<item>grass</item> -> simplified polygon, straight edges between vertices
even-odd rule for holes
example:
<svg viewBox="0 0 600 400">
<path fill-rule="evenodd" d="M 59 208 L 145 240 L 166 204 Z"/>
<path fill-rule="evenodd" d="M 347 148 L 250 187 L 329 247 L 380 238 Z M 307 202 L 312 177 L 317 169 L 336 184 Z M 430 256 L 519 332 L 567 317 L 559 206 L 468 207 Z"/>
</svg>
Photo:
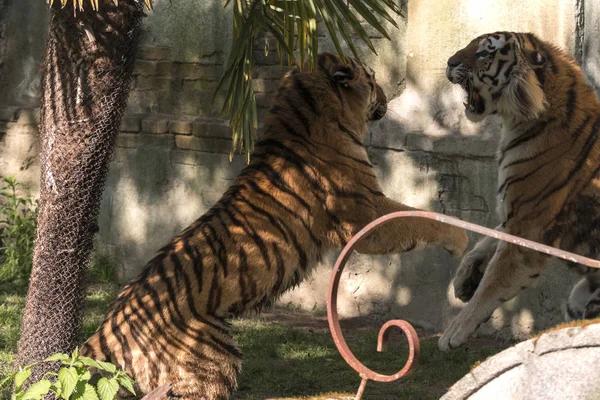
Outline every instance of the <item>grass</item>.
<svg viewBox="0 0 600 400">
<path fill-rule="evenodd" d="M 323 324 L 311 324 L 307 327 L 294 323 L 280 322 L 282 314 L 276 314 L 270 319 L 242 319 L 234 322 L 234 334 L 244 352 L 244 365 L 236 399 L 312 399 L 341 398 L 354 395 L 360 382 L 358 374 L 347 365 L 339 354 L 327 329 L 325 319 L 317 319 Z M 472 364 L 501 350 L 497 343 L 490 348 L 480 340 L 468 348 L 449 353 L 443 353 L 437 349 L 438 335 L 425 335 L 421 334 L 421 355 L 416 367 L 409 376 L 396 382 L 388 383 L 369 382 L 364 396 L 368 399 L 437 399 L 446 392 L 448 388 L 470 370 Z M 399 334 L 393 334 L 388 351 L 383 353 L 376 353 L 378 326 L 350 328 L 345 334 L 347 343 L 353 352 L 367 367 L 384 374 L 393 374 L 403 367 L 408 353 L 405 342 Z M 305 318 L 316 320 L 309 316 Z"/>
<path fill-rule="evenodd" d="M 233 321 L 233 333 L 244 353 L 243 372 L 239 380 L 239 388 L 234 400 L 283 399 L 339 399 L 354 395 L 361 379 L 343 360 L 337 351 L 328 330 L 325 317 L 286 311 L 264 314 L 260 317 L 237 319 Z M 398 382 L 388 383 L 369 382 L 364 395 L 365 399 L 438 399 L 455 382 L 468 372 L 471 365 L 497 352 L 502 347 L 493 341 L 482 342 L 474 341 L 469 348 L 443 354 L 437 348 L 437 336 L 420 332 L 421 341 L 421 356 L 416 368 L 409 376 Z M 348 344 L 356 356 L 367 366 L 381 373 L 393 373 L 402 368 L 406 360 L 406 345 L 399 334 L 393 334 L 388 351 L 384 353 L 376 353 L 377 326 L 367 321 L 342 321 Z M 23 285 L 0 286 L 0 382 L 14 360 L 25 299 L 26 289 Z M 88 291 L 82 337 L 90 336 L 99 324 L 111 300 L 119 292 L 116 284 L 93 284 Z"/>
</svg>

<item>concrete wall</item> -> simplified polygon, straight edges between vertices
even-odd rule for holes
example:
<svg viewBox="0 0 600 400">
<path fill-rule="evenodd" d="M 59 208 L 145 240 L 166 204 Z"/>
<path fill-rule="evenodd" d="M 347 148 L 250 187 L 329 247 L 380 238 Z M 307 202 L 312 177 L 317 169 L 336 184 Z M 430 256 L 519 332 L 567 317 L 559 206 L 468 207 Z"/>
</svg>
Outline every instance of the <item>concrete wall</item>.
<svg viewBox="0 0 600 400">
<path fill-rule="evenodd" d="M 582 29 L 583 33 L 578 42 L 581 46 L 582 60 L 583 69 L 587 76 L 589 81 L 596 87 L 598 92 L 600 88 L 600 2 L 589 0 L 585 2 L 582 12 L 579 17 L 583 22 L 584 29 Z M 579 0 L 579 3 L 584 3 L 584 0 Z"/>
<path fill-rule="evenodd" d="M 0 63 L 4 64 L 4 73 L 0 73 L 0 104 L 19 105 L 29 107 L 34 107 L 38 105 L 40 92 L 39 65 L 42 59 L 48 23 L 48 12 L 47 7 L 35 0 L 2 0 L 4 7 L 0 7 L 0 25 L 4 25 L 4 29 L 0 28 L 0 31 L 4 30 L 4 39 L 0 38 Z"/>
<path fill-rule="evenodd" d="M 600 9 L 590 1 L 565 0 L 555 1 L 538 0 L 515 6 L 501 6 L 489 0 L 411 0 L 403 5 L 409 18 L 396 20 L 401 28 L 392 30 L 393 39 L 390 43 L 371 31 L 379 57 L 360 47 L 366 61 L 374 68 L 391 101 L 387 117 L 372 126 L 366 145 L 387 195 L 413 206 L 443 212 L 481 225 L 495 226 L 496 165 L 494 157 L 499 131 L 498 122 L 491 119 L 476 126 L 463 117 L 463 94 L 447 82 L 444 73 L 447 58 L 477 35 L 494 30 L 532 31 L 561 46 L 581 59 L 591 82 L 600 82 L 599 39 Z M 220 99 L 213 103 L 211 95 L 221 74 L 231 38 L 229 10 L 223 11 L 221 1 L 160 0 L 147 20 L 134 77 L 133 88 L 102 203 L 98 246 L 120 264 L 123 279 L 131 278 L 161 245 L 204 212 L 220 197 L 245 163 L 242 156 L 229 163 L 230 133 L 225 122 L 218 117 Z M 442 330 L 463 304 L 453 297 L 450 281 L 459 261 L 434 248 L 398 256 L 355 256 L 344 274 L 339 301 L 342 316 L 372 315 L 380 318 L 401 317 L 428 328 Z M 27 41 L 30 51 L 5 57 L 5 63 L 13 63 L 1 83 L 11 90 L 0 93 L 0 175 L 13 174 L 36 190 L 38 180 L 36 114 L 33 99 L 36 78 L 13 65 L 19 60 L 40 60 L 43 35 L 38 25 L 28 38 L 10 35 L 3 41 L 6 49 L 17 48 L 20 42 Z M 564 268 L 554 266 L 538 285 L 498 310 L 483 331 L 521 336 L 560 321 L 566 295 L 575 277 Z M 308 309 L 324 309 L 331 266 L 336 258 L 334 254 L 302 285 L 282 298 L 280 303 Z M 268 57 L 258 52 L 255 85 L 262 116 L 282 74 L 272 51 Z M 0 0 L 9 3 L 12 15 L 24 15 L 22 3 Z M 322 49 L 333 49 L 323 30 Z M 45 18 L 42 11 L 35 21 Z M 473 245 L 479 236 L 471 235 Z"/>
</svg>

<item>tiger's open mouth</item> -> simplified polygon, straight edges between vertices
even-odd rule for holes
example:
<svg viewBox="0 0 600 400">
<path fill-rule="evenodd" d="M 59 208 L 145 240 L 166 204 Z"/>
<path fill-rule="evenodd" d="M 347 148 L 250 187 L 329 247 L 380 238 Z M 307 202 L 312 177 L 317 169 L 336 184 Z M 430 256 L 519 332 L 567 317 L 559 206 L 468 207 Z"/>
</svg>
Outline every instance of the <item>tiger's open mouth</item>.
<svg viewBox="0 0 600 400">
<path fill-rule="evenodd" d="M 458 82 L 454 82 L 459 84 L 464 90 L 467 94 L 467 101 L 463 103 L 467 117 L 471 116 L 480 115 L 485 112 L 485 105 L 483 99 L 476 88 L 473 87 L 473 82 L 470 78 L 465 78 Z"/>
<path fill-rule="evenodd" d="M 480 94 L 478 89 L 474 87 L 472 76 L 471 77 L 472 72 L 465 68 L 460 66 L 454 66 L 448 65 L 446 72 L 447 79 L 454 84 L 460 85 L 467 94 L 467 101 L 463 103 L 465 107 L 465 112 L 468 118 L 474 120 L 479 120 L 481 116 L 485 113 L 485 102 Z"/>
<path fill-rule="evenodd" d="M 467 101 L 462 103 L 465 107 L 466 112 L 472 114 L 476 114 L 478 115 L 484 113 L 485 109 L 483 100 L 480 95 L 477 89 L 473 87 L 472 79 L 464 78 L 460 84 L 461 87 L 466 91 L 467 95 Z"/>
<path fill-rule="evenodd" d="M 387 111 L 387 104 L 379 104 L 375 107 L 373 108 L 369 114 L 368 120 L 371 121 L 377 121 L 383 118 L 385 115 Z"/>
</svg>

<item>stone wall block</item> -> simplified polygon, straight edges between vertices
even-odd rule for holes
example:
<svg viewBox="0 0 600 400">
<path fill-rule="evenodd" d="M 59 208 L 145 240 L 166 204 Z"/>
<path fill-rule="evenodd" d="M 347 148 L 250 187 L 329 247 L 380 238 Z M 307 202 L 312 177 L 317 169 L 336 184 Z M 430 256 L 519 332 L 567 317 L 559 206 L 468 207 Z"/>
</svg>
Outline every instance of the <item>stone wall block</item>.
<svg viewBox="0 0 600 400">
<path fill-rule="evenodd" d="M 156 77 L 155 80 L 154 86 L 153 88 L 160 91 L 166 91 L 177 90 L 176 86 L 177 82 L 175 79 L 168 77 Z"/>
<path fill-rule="evenodd" d="M 258 78 L 253 80 L 253 88 L 256 93 L 271 93 L 276 92 L 279 86 L 280 80 L 278 79 L 268 79 Z"/>
<path fill-rule="evenodd" d="M 227 154 L 231 151 L 232 142 L 231 140 L 218 138 L 212 138 L 188 136 L 176 136 L 175 140 L 177 148 L 184 150 L 193 150 L 212 153 L 222 153 Z"/>
<path fill-rule="evenodd" d="M 222 71 L 222 65 L 208 65 L 197 63 L 183 63 L 178 66 L 179 70 L 178 72 L 180 77 L 187 80 L 196 80 L 200 79 L 205 80 L 217 80 L 220 78 Z"/>
<path fill-rule="evenodd" d="M 156 75 L 160 76 L 165 77 L 175 78 L 177 74 L 178 70 L 174 62 L 166 61 L 156 62 Z"/>
<path fill-rule="evenodd" d="M 137 76 L 135 79 L 135 88 L 138 90 L 146 90 L 155 89 L 156 87 L 156 77 L 154 76 Z"/>
<path fill-rule="evenodd" d="M 188 120 L 171 120 L 168 124 L 168 129 L 170 133 L 172 133 L 182 135 L 188 135 L 192 134 L 192 122 Z"/>
<path fill-rule="evenodd" d="M 121 148 L 134 148 L 138 147 L 139 135 L 128 133 L 120 133 L 117 137 L 116 147 Z"/>
<path fill-rule="evenodd" d="M 142 132 L 146 133 L 155 134 L 163 134 L 168 132 L 168 119 L 152 118 L 148 118 L 143 120 L 142 121 Z"/>
<path fill-rule="evenodd" d="M 198 137 L 213 137 L 227 139 L 231 139 L 232 132 L 226 121 L 222 121 L 213 119 L 197 121 L 192 124 L 193 127 L 192 132 L 193 136 Z"/>
<path fill-rule="evenodd" d="M 152 61 L 166 60 L 170 59 L 171 55 L 171 49 L 168 47 L 164 47 L 141 45 L 143 46 L 139 46 L 137 54 L 137 58 L 141 60 L 154 60 Z"/>
<path fill-rule="evenodd" d="M 132 90 L 129 95 L 127 108 L 125 113 L 134 114 L 139 114 L 154 113 L 158 111 L 158 97 L 156 91 L 152 90 Z"/>
<path fill-rule="evenodd" d="M 138 147 L 141 148 L 148 147 L 157 148 L 161 151 L 167 152 L 174 147 L 175 139 L 174 141 L 175 135 L 169 134 L 151 134 L 147 133 L 149 134 L 140 135 L 138 141 Z"/>
<path fill-rule="evenodd" d="M 181 97 L 181 101 L 178 106 L 182 114 L 197 117 L 215 116 L 220 114 L 222 101 L 220 101 L 220 97 L 218 95 L 216 100 L 213 100 L 214 94 L 214 88 L 207 88 L 203 90 L 192 90 L 189 85 L 186 90 L 184 83 L 184 89 Z"/>
<path fill-rule="evenodd" d="M 151 76 L 157 74 L 157 63 L 153 61 L 149 61 L 137 59 L 135 63 L 133 73 L 133 75 L 142 75 Z"/>
<path fill-rule="evenodd" d="M 1 107 L 0 110 L 0 121 L 11 122 L 13 122 L 17 120 L 18 116 L 18 108 L 14 107 Z"/>
<path fill-rule="evenodd" d="M 193 92 L 208 91 L 212 93 L 215 91 L 218 86 L 218 82 L 213 80 L 195 79 L 182 79 L 182 88 L 184 92 Z"/>
<path fill-rule="evenodd" d="M 272 79 L 281 79 L 283 76 L 289 69 L 285 66 L 280 67 L 278 64 L 273 66 L 259 66 L 255 67 L 254 74 L 253 78 Z"/>
<path fill-rule="evenodd" d="M 141 130 L 141 121 L 139 117 L 134 115 L 125 115 L 122 120 L 120 131 L 122 132 L 139 133 Z"/>
</svg>

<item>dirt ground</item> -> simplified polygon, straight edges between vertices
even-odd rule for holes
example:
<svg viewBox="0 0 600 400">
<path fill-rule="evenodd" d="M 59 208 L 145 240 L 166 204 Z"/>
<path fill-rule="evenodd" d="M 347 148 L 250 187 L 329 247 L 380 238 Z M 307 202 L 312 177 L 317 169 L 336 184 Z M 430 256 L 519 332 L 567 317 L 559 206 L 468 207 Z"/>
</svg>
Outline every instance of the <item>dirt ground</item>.
<svg viewBox="0 0 600 400">
<path fill-rule="evenodd" d="M 328 321 L 326 316 L 315 316 L 309 313 L 293 312 L 277 309 L 266 312 L 262 312 L 259 316 L 252 317 L 262 321 L 275 323 L 289 326 L 296 329 L 305 330 L 309 332 L 329 332 L 329 328 Z M 345 337 L 347 341 L 361 332 L 374 331 L 378 331 L 381 326 L 385 322 L 380 322 L 369 316 L 356 317 L 340 319 L 340 324 Z M 484 337 L 475 337 L 471 338 L 465 348 L 472 349 L 483 348 L 490 349 L 503 350 L 515 342 L 503 340 L 490 336 Z M 415 329 L 420 339 L 439 337 L 442 333 L 430 331 L 415 327 Z M 402 334 L 390 336 L 390 343 L 401 340 Z"/>
</svg>

